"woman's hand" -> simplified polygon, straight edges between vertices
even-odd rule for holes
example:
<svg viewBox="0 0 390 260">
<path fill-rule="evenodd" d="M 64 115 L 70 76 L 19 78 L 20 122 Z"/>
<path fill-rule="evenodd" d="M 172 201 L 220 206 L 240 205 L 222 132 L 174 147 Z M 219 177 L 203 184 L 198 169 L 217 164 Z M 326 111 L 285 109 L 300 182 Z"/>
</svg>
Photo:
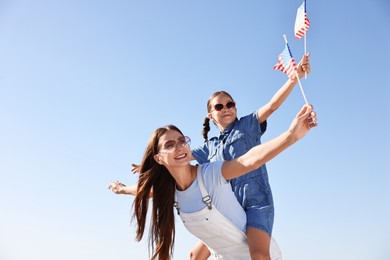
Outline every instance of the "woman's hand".
<svg viewBox="0 0 390 260">
<path fill-rule="evenodd" d="M 291 124 L 289 130 L 289 132 L 293 135 L 296 140 L 298 140 L 305 136 L 312 128 L 318 126 L 317 121 L 317 116 L 315 112 L 313 110 L 313 106 L 311 105 L 304 105 Z"/>
<path fill-rule="evenodd" d="M 135 174 L 140 172 L 140 165 L 135 164 L 131 164 L 132 168 L 131 171 L 134 175 Z"/>
<path fill-rule="evenodd" d="M 126 185 L 123 184 L 117 181 L 111 181 L 109 187 L 108 185 L 108 189 L 112 190 L 114 193 L 119 194 L 126 194 L 125 189 Z"/>
</svg>

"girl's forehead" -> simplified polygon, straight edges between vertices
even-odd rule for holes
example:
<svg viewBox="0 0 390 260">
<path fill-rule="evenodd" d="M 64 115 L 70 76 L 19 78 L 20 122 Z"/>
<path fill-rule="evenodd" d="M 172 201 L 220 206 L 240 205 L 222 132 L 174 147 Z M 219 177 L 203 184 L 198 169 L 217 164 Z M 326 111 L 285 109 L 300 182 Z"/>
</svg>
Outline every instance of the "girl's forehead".
<svg viewBox="0 0 390 260">
<path fill-rule="evenodd" d="M 218 95 L 211 100 L 211 103 L 214 104 L 220 103 L 223 102 L 233 101 L 230 97 L 224 94 L 219 94 L 221 95 Z"/>
</svg>

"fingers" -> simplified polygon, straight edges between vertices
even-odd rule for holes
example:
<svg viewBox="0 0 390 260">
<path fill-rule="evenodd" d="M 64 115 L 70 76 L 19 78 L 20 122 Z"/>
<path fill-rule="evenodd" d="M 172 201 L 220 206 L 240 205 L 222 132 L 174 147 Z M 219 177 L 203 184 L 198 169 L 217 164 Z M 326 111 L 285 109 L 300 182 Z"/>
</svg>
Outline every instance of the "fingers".
<svg viewBox="0 0 390 260">
<path fill-rule="evenodd" d="M 135 164 L 131 164 L 131 165 L 133 168 L 132 167 L 131 171 L 133 174 L 138 173 L 139 173 L 140 169 L 140 165 Z"/>
<path fill-rule="evenodd" d="M 115 182 L 113 181 L 111 181 L 108 187 L 108 189 L 112 189 L 115 185 Z"/>
<path fill-rule="evenodd" d="M 313 110 L 313 106 L 308 104 L 305 104 L 298 113 L 297 115 L 292 122 L 289 129 L 289 132 L 298 140 L 304 137 L 311 129 L 312 128 L 317 126 L 317 116 L 315 112 Z"/>
<path fill-rule="evenodd" d="M 317 116 L 316 112 L 315 112 L 312 110 L 310 110 L 310 112 L 308 116 L 305 120 L 304 123 L 307 129 L 308 129 L 318 126 L 317 120 Z"/>
<path fill-rule="evenodd" d="M 313 109 L 313 106 L 309 104 L 310 105 L 305 104 L 301 109 L 298 114 L 297 116 L 299 120 L 300 118 L 301 120 L 308 117 L 310 113 Z"/>
<path fill-rule="evenodd" d="M 304 54 L 301 61 L 304 62 L 309 62 L 310 52 L 306 53 L 308 54 Z"/>
<path fill-rule="evenodd" d="M 309 61 L 304 61 L 301 65 L 302 70 L 307 73 L 310 73 L 311 70 L 310 63 Z"/>
<path fill-rule="evenodd" d="M 305 104 L 300 111 L 297 116 L 298 120 L 305 120 L 305 125 L 306 123 L 313 126 L 317 126 L 317 115 L 315 111 L 314 113 L 314 107 L 310 104 Z"/>
<path fill-rule="evenodd" d="M 313 111 L 311 111 L 310 116 L 308 119 L 310 127 L 314 127 L 318 125 L 317 120 L 317 114 Z"/>
<path fill-rule="evenodd" d="M 113 190 L 111 191 L 117 192 L 119 188 L 126 186 L 118 181 L 111 181 L 111 182 L 108 187 L 108 189 Z"/>
<path fill-rule="evenodd" d="M 306 73 L 310 73 L 311 70 L 309 58 L 310 57 L 310 53 L 306 53 L 308 54 L 304 55 L 299 65 L 301 67 L 302 71 Z"/>
</svg>

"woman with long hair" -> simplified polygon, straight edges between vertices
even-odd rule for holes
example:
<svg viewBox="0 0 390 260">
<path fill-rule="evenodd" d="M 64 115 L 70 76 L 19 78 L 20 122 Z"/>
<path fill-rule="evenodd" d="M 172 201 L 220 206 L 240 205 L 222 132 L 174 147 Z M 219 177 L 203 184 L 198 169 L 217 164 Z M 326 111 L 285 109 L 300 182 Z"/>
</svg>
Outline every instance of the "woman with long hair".
<svg viewBox="0 0 390 260">
<path fill-rule="evenodd" d="M 192 155 L 189 145 L 190 139 L 184 135 L 177 127 L 171 125 L 156 129 L 149 140 L 140 168 L 139 178 L 133 208 L 133 216 L 137 223 L 136 237 L 138 241 L 143 238 L 150 197 L 152 199 L 151 221 L 149 236 L 149 244 L 151 251 L 151 259 L 170 259 L 173 254 L 173 250 L 175 235 L 174 212 L 175 207 L 187 229 L 205 243 L 214 259 L 251 259 L 245 233 L 246 229 L 246 216 L 245 212 L 237 200 L 228 181 L 260 167 L 307 134 L 311 128 L 317 126 L 316 114 L 312 111 L 312 107 L 305 105 L 294 119 L 288 130 L 277 137 L 263 144 L 255 146 L 243 155 L 233 160 L 212 162 L 194 166 L 190 164 Z M 113 183 L 109 186 L 113 191 L 118 186 Z"/>
</svg>

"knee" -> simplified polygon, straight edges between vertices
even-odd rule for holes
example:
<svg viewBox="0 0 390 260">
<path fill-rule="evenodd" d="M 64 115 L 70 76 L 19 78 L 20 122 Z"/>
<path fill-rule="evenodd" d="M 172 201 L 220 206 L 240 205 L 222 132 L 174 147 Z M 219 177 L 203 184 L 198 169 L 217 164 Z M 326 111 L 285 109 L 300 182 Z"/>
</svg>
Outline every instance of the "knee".
<svg viewBox="0 0 390 260">
<path fill-rule="evenodd" d="M 197 253 L 195 252 L 197 251 L 191 250 L 189 254 L 190 256 L 190 260 L 199 260 L 199 257 Z"/>
<path fill-rule="evenodd" d="M 210 255 L 210 252 L 205 244 L 201 241 L 200 241 L 191 249 L 190 254 L 190 260 L 207 260 Z"/>
<path fill-rule="evenodd" d="M 192 249 L 189 254 L 190 258 L 190 260 L 207 260 L 209 254 L 206 254 L 202 252 L 200 252 L 197 250 Z"/>
<path fill-rule="evenodd" d="M 190 260 L 192 260 L 196 259 L 195 256 L 196 258 L 195 253 L 193 250 L 190 250 L 189 257 L 190 255 Z"/>
</svg>

